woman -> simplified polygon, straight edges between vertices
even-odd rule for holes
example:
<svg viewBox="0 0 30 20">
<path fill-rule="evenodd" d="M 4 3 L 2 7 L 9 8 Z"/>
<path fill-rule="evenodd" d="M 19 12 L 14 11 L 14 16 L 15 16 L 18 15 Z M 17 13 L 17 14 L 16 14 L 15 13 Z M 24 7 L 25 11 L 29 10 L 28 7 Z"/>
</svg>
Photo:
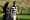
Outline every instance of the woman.
<svg viewBox="0 0 30 20">
<path fill-rule="evenodd" d="M 8 7 L 7 7 L 9 3 L 8 1 L 3 8 L 3 10 L 5 14 L 3 20 L 9 20 L 9 15 L 10 11 Z"/>
</svg>

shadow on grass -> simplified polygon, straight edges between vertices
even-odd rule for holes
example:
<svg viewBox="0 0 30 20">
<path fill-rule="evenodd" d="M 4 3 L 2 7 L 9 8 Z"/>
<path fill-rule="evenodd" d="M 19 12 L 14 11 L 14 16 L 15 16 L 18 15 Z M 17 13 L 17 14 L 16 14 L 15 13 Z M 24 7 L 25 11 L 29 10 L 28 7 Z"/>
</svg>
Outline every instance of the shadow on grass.
<svg viewBox="0 0 30 20">
<path fill-rule="evenodd" d="M 24 19 L 20 18 L 19 20 L 30 20 L 30 19 Z M 2 16 L 1 18 L 0 16 L 0 20 L 3 20 Z M 18 20 L 17 17 L 16 20 Z"/>
<path fill-rule="evenodd" d="M 2 16 L 1 18 L 0 16 L 0 20 L 3 20 Z"/>
<path fill-rule="evenodd" d="M 30 19 L 26 19 L 20 18 L 19 20 L 30 20 Z M 18 20 L 17 18 L 15 19 Z"/>
<path fill-rule="evenodd" d="M 30 20 L 30 19 L 26 19 L 20 18 L 19 20 Z M 3 20 L 3 17 L 0 17 L 0 20 Z M 17 17 L 16 20 L 18 20 L 18 19 Z"/>
<path fill-rule="evenodd" d="M 30 19 L 22 19 L 22 18 L 19 20 L 30 20 Z"/>
</svg>

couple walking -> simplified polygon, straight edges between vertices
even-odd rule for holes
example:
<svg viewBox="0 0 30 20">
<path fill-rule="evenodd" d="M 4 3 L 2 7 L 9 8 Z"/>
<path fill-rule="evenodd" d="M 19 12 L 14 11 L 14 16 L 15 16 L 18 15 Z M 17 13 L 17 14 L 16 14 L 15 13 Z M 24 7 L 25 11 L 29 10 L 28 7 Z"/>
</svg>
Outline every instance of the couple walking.
<svg viewBox="0 0 30 20">
<path fill-rule="evenodd" d="M 3 8 L 3 10 L 5 13 L 3 20 L 16 20 L 16 15 L 18 15 L 17 7 L 15 6 L 15 2 L 13 2 L 13 5 L 9 10 L 8 6 L 9 2 L 7 2 Z"/>
</svg>

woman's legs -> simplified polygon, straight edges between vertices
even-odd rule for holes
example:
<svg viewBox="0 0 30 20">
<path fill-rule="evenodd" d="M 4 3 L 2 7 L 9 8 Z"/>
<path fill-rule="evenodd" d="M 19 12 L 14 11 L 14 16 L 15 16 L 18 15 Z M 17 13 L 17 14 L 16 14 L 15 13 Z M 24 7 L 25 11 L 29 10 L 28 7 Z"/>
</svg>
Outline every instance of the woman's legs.
<svg viewBox="0 0 30 20">
<path fill-rule="evenodd" d="M 10 16 L 6 16 L 6 20 L 10 20 Z"/>
</svg>

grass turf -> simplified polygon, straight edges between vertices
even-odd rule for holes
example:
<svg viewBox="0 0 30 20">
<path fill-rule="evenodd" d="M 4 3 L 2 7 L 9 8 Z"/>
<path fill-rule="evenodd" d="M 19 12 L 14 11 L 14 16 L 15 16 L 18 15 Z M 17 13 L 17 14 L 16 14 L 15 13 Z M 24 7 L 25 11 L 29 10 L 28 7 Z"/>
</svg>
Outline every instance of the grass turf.
<svg viewBox="0 0 30 20">
<path fill-rule="evenodd" d="M 0 20 L 3 20 L 3 13 L 0 13 Z"/>
<path fill-rule="evenodd" d="M 20 20 L 30 20 L 30 15 L 19 15 L 18 18 L 19 16 Z M 3 20 L 3 15 L 5 14 L 1 13 L 0 14 L 0 20 Z"/>
</svg>

